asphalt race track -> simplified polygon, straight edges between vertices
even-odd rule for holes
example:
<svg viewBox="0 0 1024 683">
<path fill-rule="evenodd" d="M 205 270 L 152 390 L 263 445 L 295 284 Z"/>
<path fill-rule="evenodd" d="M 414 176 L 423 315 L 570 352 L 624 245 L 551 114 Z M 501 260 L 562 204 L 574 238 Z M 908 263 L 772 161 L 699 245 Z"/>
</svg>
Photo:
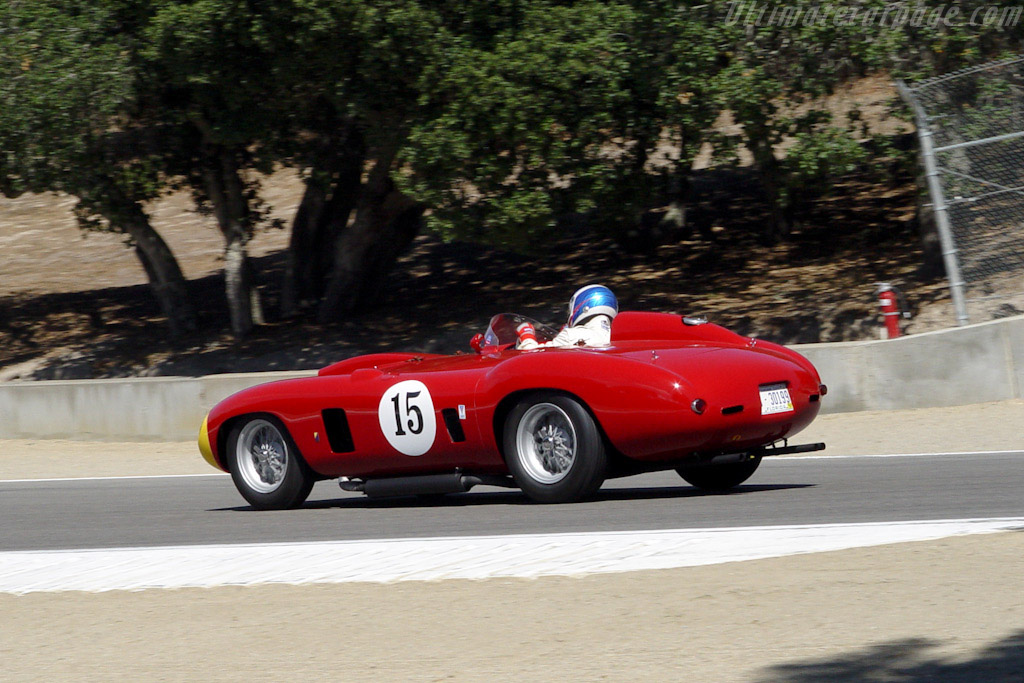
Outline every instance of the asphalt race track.
<svg viewBox="0 0 1024 683">
<path fill-rule="evenodd" d="M 169 545 L 257 543 L 597 531 L 722 528 L 774 525 L 825 524 L 979 518 L 1024 517 L 1024 452 L 924 456 L 779 458 L 765 461 L 750 481 L 729 494 L 705 494 L 684 484 L 672 471 L 608 481 L 595 500 L 580 504 L 553 506 L 532 503 L 515 490 L 478 487 L 469 493 L 424 500 L 417 498 L 369 500 L 360 494 L 342 492 L 334 481 L 319 482 L 302 509 L 280 512 L 251 511 L 226 475 L 0 482 L 0 551 L 162 546 Z"/>
</svg>

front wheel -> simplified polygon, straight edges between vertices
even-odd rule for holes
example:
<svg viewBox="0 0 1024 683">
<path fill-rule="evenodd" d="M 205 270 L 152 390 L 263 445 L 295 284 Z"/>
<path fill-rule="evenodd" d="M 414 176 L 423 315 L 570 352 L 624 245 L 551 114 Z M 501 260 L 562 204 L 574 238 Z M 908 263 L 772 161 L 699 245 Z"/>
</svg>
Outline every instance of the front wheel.
<svg viewBox="0 0 1024 683">
<path fill-rule="evenodd" d="M 308 496 L 314 483 L 314 477 L 303 460 L 284 426 L 273 416 L 256 415 L 245 418 L 234 425 L 227 439 L 227 464 L 233 480 L 240 493 L 254 508 L 262 510 L 276 510 L 293 508 L 302 504 Z"/>
<path fill-rule="evenodd" d="M 539 394 L 524 399 L 518 403 L 505 420 L 503 442 L 507 463 L 515 481 L 527 496 L 540 502 L 555 503 L 575 502 L 592 494 L 599 489 L 604 480 L 607 467 L 607 457 L 601 435 L 593 418 L 580 402 L 570 397 L 558 394 Z"/>
<path fill-rule="evenodd" d="M 757 469 L 761 461 L 761 456 L 757 456 L 752 459 L 741 462 L 716 465 L 707 465 L 677 468 L 677 473 L 689 484 L 701 489 L 711 491 L 725 491 L 736 487 L 751 477 Z"/>
</svg>

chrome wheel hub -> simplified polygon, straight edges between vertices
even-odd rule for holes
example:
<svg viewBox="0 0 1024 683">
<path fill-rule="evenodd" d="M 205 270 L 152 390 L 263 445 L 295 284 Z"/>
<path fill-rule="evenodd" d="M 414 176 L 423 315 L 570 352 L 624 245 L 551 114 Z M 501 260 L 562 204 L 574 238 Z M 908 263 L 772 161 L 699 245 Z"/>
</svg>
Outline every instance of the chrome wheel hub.
<svg viewBox="0 0 1024 683">
<path fill-rule="evenodd" d="M 287 470 L 289 453 L 284 438 L 279 429 L 272 422 L 256 418 L 245 425 L 239 435 L 236 447 L 236 459 L 240 476 L 251 489 L 259 493 L 270 493 L 278 489 L 285 477 Z"/>
<path fill-rule="evenodd" d="M 556 474 L 566 471 L 572 463 L 572 453 L 567 443 L 567 433 L 558 428 L 550 425 L 541 428 L 536 434 L 535 441 L 544 469 L 551 474 Z"/>
<path fill-rule="evenodd" d="M 569 416 L 558 406 L 551 403 L 541 403 L 528 409 L 518 424 L 516 439 L 519 458 L 528 475 L 537 482 L 545 484 L 553 484 L 563 479 L 569 472 L 576 458 L 577 448 L 575 431 Z"/>
</svg>

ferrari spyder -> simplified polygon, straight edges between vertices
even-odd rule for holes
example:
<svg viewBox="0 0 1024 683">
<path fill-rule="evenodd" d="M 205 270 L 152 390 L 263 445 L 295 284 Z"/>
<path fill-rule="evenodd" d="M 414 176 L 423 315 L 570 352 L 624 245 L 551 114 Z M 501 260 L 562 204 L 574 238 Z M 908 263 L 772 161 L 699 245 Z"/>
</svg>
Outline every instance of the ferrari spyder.
<svg viewBox="0 0 1024 683">
<path fill-rule="evenodd" d="M 578 501 L 594 494 L 606 479 L 672 468 L 690 485 L 710 491 L 730 490 L 748 480 L 766 456 L 823 449 L 825 444 L 790 445 L 787 440 L 814 420 L 826 390 L 812 364 L 797 352 L 763 340 L 737 335 L 704 319 L 659 313 L 622 312 L 613 321 L 610 346 L 515 350 L 516 328 L 524 321 L 532 322 L 542 342 L 556 332 L 523 316 L 504 314 L 493 317 L 485 335 L 475 337 L 472 351 L 450 355 L 383 353 L 351 358 L 321 369 L 316 376 L 268 383 L 243 390 L 217 404 L 203 421 L 199 436 L 199 451 L 212 466 L 230 473 L 239 492 L 255 509 L 284 509 L 302 505 L 317 480 L 338 479 L 342 488 L 371 496 L 432 495 L 462 492 L 480 484 L 516 487 L 538 502 L 557 503 Z"/>
</svg>

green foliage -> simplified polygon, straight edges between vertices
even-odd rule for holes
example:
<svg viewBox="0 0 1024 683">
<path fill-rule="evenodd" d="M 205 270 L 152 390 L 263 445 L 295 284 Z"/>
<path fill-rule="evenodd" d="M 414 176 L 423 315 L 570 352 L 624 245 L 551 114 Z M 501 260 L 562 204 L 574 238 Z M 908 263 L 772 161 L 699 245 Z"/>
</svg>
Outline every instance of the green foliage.
<svg viewBox="0 0 1024 683">
<path fill-rule="evenodd" d="M 134 75 L 125 53 L 125 44 L 116 33 L 114 18 L 103 3 L 40 0 L 32 2 L 11 2 L 0 5 L 0 150 L 0 189 L 9 194 L 30 191 L 58 190 L 78 194 L 93 183 L 97 175 L 113 170 L 131 185 L 146 186 L 149 180 L 141 170 L 120 167 L 108 154 L 97 154 L 124 123 L 133 98 Z"/>
<path fill-rule="evenodd" d="M 867 147 L 852 136 L 849 129 L 832 126 L 826 126 L 819 129 L 798 133 L 792 147 L 787 150 L 782 166 L 786 181 L 784 187 L 785 196 L 788 200 L 795 196 L 823 196 L 830 193 L 832 180 L 855 171 L 869 159 Z"/>
<path fill-rule="evenodd" d="M 866 161 L 866 131 L 826 121 L 812 103 L 849 79 L 877 71 L 910 78 L 969 65 L 1020 42 L 1022 26 L 1001 30 L 967 24 L 884 25 L 876 21 L 797 21 L 789 25 L 755 25 L 728 19 L 735 3 L 659 0 L 386 0 L 370 3 L 363 0 L 13 0 L 0 6 L 0 186 L 4 192 L 62 190 L 82 196 L 87 214 L 112 192 L 138 200 L 151 198 L 174 183 L 186 183 L 202 196 L 201 174 L 210 145 L 227 151 L 243 172 L 292 164 L 328 181 L 312 160 L 314 150 L 344 125 L 356 129 L 373 159 L 400 148 L 392 175 L 401 188 L 430 207 L 429 222 L 439 233 L 527 247 L 556 227 L 559 218 L 576 211 L 610 232 L 635 223 L 642 212 L 672 198 L 702 145 L 711 142 L 717 158 L 733 158 L 745 146 L 766 169 L 775 165 L 773 150 L 788 145 L 788 156 L 771 172 L 780 173 L 779 202 L 794 188 L 811 187 Z M 831 15 L 849 3 L 796 0 L 770 9 Z M 261 215 L 259 189 L 250 176 L 245 200 L 254 223 Z M 715 120 L 727 109 L 742 132 L 732 137 L 714 129 Z M 854 6 L 862 15 L 892 11 L 888 0 L 863 0 Z M 984 3 L 968 0 L 958 5 L 964 18 Z"/>
<path fill-rule="evenodd" d="M 835 127 L 828 127 L 823 130 L 797 134 L 795 145 L 787 151 L 786 164 L 791 174 L 805 178 L 825 178 L 842 176 L 852 172 L 867 159 L 868 153 L 863 145 L 851 137 L 848 130 Z"/>
<path fill-rule="evenodd" d="M 414 127 L 402 155 L 406 171 L 400 178 L 405 188 L 432 206 L 431 224 L 443 234 L 474 237 L 525 246 L 555 226 L 557 218 L 568 213 L 595 210 L 597 222 L 610 226 L 631 221 L 666 189 L 666 177 L 679 167 L 687 168 L 700 146 L 701 134 L 717 114 L 706 92 L 706 73 L 714 68 L 717 54 L 700 25 L 671 3 L 523 2 L 517 14 L 488 22 L 486 40 L 472 34 L 455 34 L 445 68 L 424 101 L 437 106 L 437 114 Z M 673 160 L 654 170 L 649 162 L 658 150 Z"/>
<path fill-rule="evenodd" d="M 78 197 L 75 213 L 83 229 L 124 231 L 123 219 L 135 213 L 137 203 L 157 196 L 162 186 L 161 166 L 132 118 L 137 110 L 138 71 L 131 59 L 133 44 L 121 3 L 78 0 L 40 0 L 32 2 L 9 2 L 0 7 L 0 191 L 11 196 L 24 192 L 62 191 Z"/>
<path fill-rule="evenodd" d="M 1002 29 L 970 21 L 976 9 L 991 6 L 974 0 L 955 4 L 931 1 L 909 4 L 870 0 L 854 3 L 811 0 L 793 0 L 784 4 L 752 3 L 720 3 L 713 8 L 719 19 L 713 26 L 725 65 L 717 74 L 714 91 L 720 108 L 730 111 L 741 132 L 737 135 L 710 134 L 717 159 L 734 160 L 740 146 L 750 151 L 775 204 L 786 207 L 793 196 L 826 187 L 827 181 L 869 161 L 874 148 L 874 166 L 882 167 L 881 159 L 890 153 L 877 144 L 865 145 L 870 134 L 858 119 L 824 127 L 812 117 L 828 118 L 818 101 L 849 80 L 876 72 L 909 80 L 941 73 L 990 59 L 1007 46 L 1019 46 L 1024 30 L 1024 23 Z M 780 162 L 778 148 L 786 140 L 796 141 Z M 795 119 L 792 112 L 802 107 L 810 113 Z"/>
</svg>

